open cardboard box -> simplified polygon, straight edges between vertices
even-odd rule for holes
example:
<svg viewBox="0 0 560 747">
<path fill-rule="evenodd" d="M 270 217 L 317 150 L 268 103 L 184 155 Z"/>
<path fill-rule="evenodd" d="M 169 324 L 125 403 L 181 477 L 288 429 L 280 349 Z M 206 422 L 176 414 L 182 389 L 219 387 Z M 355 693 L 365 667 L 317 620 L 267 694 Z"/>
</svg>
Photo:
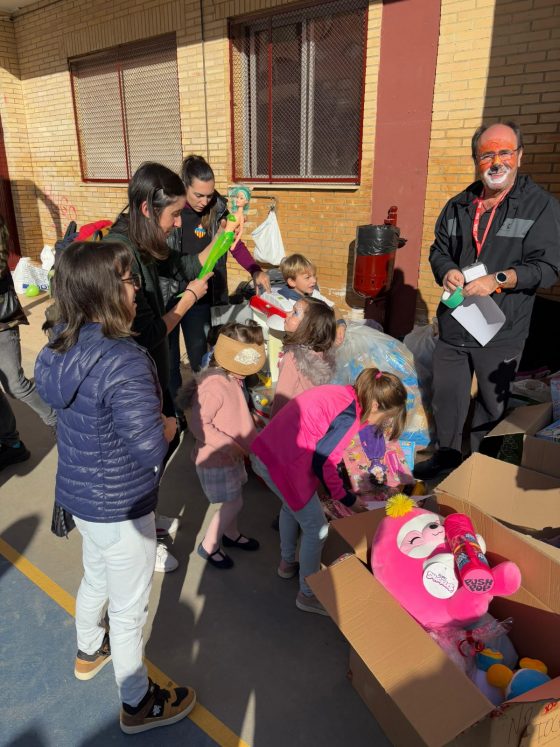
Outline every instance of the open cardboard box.
<svg viewBox="0 0 560 747">
<path fill-rule="evenodd" d="M 518 436 L 523 439 L 523 448 L 521 466 L 549 475 L 560 478 L 560 444 L 540 438 L 536 438 L 535 434 L 546 426 L 550 425 L 553 419 L 551 402 L 537 405 L 520 407 L 515 409 L 505 418 L 486 436 L 485 440 L 495 438 L 509 436 Z"/>
<path fill-rule="evenodd" d="M 514 618 L 514 624 L 510 636 L 519 654 L 542 659 L 548 666 L 552 681 L 496 709 L 423 630 L 376 580 L 365 565 L 368 549 L 363 538 L 371 539 L 385 512 L 375 511 L 332 522 L 331 528 L 343 549 L 351 550 L 355 542 L 357 554 L 346 555 L 309 579 L 310 586 L 351 645 L 350 666 L 353 685 L 395 747 L 429 746 L 482 747 L 560 745 L 560 552 L 516 533 L 488 514 L 480 506 L 486 497 L 496 491 L 512 498 L 508 515 L 515 521 L 525 521 L 533 499 L 544 489 L 560 505 L 560 482 L 477 454 L 448 478 L 451 492 L 438 491 L 439 510 L 444 514 L 454 511 L 466 512 L 487 542 L 487 553 L 492 563 L 506 557 L 515 560 L 521 569 L 524 584 L 517 594 L 508 598 L 495 598 L 490 609 L 497 619 Z M 527 486 L 533 482 L 541 487 L 526 488 L 527 508 L 516 516 L 520 496 L 511 495 L 511 483 L 496 486 L 491 479 L 478 498 L 478 505 L 468 501 L 471 487 L 476 491 L 481 472 L 495 470 L 497 464 L 520 474 L 519 481 Z"/>
<path fill-rule="evenodd" d="M 439 484 L 435 492 L 440 504 L 442 494 L 446 494 L 446 505 L 452 510 L 469 514 L 484 537 L 492 530 L 493 523 L 486 529 L 486 515 L 497 519 L 508 527 L 529 536 L 524 539 L 531 544 L 531 537 L 538 540 L 560 536 L 560 478 L 547 475 L 523 467 L 519 467 L 475 453 Z M 560 560 L 560 550 L 539 540 L 536 544 L 541 553 Z M 539 439 L 532 439 L 540 444 L 550 444 Z M 559 450 L 558 457 L 560 462 L 560 446 L 554 444 Z M 558 582 L 560 594 L 560 578 Z"/>
</svg>

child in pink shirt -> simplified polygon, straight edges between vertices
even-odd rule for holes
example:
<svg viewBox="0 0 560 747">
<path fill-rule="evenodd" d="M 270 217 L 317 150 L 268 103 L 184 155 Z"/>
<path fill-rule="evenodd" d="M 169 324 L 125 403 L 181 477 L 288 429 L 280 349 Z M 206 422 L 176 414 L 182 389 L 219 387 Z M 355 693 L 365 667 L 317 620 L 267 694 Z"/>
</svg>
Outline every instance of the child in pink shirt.
<svg viewBox="0 0 560 747">
<path fill-rule="evenodd" d="M 254 322 L 243 324 L 233 322 L 224 325 L 217 340 L 209 366 L 196 379 L 181 390 L 177 399 L 178 406 L 185 409 L 191 405 L 191 411 L 185 415 L 195 440 L 193 456 L 201 486 L 210 503 L 219 505 L 196 552 L 213 566 L 222 569 L 233 568 L 233 560 L 222 550 L 222 545 L 252 551 L 259 549 L 258 541 L 241 534 L 236 523 L 243 504 L 242 487 L 247 481 L 244 462 L 256 432 L 243 387 L 244 377 L 258 372 L 264 364 L 265 356 L 262 329 Z"/>
<path fill-rule="evenodd" d="M 284 327 L 286 334 L 279 364 L 279 375 L 270 417 L 275 416 L 287 402 L 311 387 L 330 383 L 335 373 L 335 363 L 334 348 L 337 328 L 334 310 L 322 301 L 311 297 L 304 297 L 297 301 L 287 316 Z"/>
</svg>

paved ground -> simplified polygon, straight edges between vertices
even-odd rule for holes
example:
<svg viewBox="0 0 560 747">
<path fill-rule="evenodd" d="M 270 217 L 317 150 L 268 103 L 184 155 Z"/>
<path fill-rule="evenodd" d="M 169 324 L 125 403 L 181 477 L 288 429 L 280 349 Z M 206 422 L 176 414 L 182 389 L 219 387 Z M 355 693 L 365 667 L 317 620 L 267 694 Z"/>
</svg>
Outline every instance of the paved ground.
<svg viewBox="0 0 560 747">
<path fill-rule="evenodd" d="M 195 686 L 201 704 L 184 723 L 135 737 L 138 745 L 167 743 L 171 745 L 279 747 L 383 747 L 390 745 L 346 678 L 348 646 L 330 619 L 301 612 L 294 605 L 298 582 L 281 580 L 274 574 L 278 558 L 278 534 L 269 526 L 278 509 L 277 499 L 254 479 L 249 482 L 241 525 L 246 533 L 259 538 L 263 548 L 255 555 L 236 553 L 236 569 L 223 573 L 207 566 L 196 554 L 196 547 L 211 514 L 188 456 L 191 444 L 188 438 L 181 446 L 164 477 L 160 497 L 161 513 L 184 517 L 172 550 L 181 563 L 174 573 L 155 576 L 146 631 L 146 657 L 163 677 Z M 29 461 L 0 472 L 0 593 L 3 605 L 0 620 L 0 678 L 6 690 L 0 701 L 0 745 L 55 747 L 131 743 L 117 726 L 118 701 L 111 664 L 89 683 L 78 682 L 72 675 L 75 644 L 72 615 L 73 601 L 81 578 L 80 537 L 74 530 L 67 542 L 49 533 L 57 455 L 53 437 L 33 412 L 16 402 L 14 406 L 21 434 L 33 455 Z M 25 370 L 31 376 L 34 357 L 44 341 L 39 329 L 43 317 L 44 301 L 27 302 L 33 326 L 22 330 Z"/>
</svg>

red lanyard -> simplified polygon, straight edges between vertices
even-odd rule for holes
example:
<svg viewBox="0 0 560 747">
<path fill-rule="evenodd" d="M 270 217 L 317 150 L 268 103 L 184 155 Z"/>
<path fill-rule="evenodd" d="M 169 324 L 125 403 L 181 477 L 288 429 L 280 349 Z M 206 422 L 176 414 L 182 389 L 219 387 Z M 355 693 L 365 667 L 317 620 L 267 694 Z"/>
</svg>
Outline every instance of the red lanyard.
<svg viewBox="0 0 560 747">
<path fill-rule="evenodd" d="M 493 208 L 490 215 L 488 222 L 481 240 L 478 239 L 480 218 L 483 212 L 485 212 L 482 198 L 476 198 L 474 201 L 477 206 L 474 218 L 472 231 L 473 239 L 475 244 L 477 257 L 478 257 L 486 240 L 488 233 L 498 207 L 507 195 L 509 191 L 508 189 L 500 198 Z"/>
</svg>

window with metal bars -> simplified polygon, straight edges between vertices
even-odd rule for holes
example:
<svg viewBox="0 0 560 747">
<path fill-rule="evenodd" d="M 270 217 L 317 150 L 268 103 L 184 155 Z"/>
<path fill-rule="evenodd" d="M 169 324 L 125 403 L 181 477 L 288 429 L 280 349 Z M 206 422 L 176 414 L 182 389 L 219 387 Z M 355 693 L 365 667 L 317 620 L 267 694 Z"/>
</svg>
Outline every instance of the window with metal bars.
<svg viewBox="0 0 560 747">
<path fill-rule="evenodd" d="M 230 22 L 231 88 L 233 159 L 233 175 L 235 180 L 262 182 L 316 182 L 359 183 L 367 32 L 367 0 L 338 0 L 284 12 L 272 11 L 267 16 Z"/>
<path fill-rule="evenodd" d="M 176 44 L 175 34 L 169 34 L 69 60 L 82 176 L 83 181 L 127 182 L 140 164 L 147 160 L 159 162 L 176 171 L 180 168 L 182 156 Z"/>
</svg>

